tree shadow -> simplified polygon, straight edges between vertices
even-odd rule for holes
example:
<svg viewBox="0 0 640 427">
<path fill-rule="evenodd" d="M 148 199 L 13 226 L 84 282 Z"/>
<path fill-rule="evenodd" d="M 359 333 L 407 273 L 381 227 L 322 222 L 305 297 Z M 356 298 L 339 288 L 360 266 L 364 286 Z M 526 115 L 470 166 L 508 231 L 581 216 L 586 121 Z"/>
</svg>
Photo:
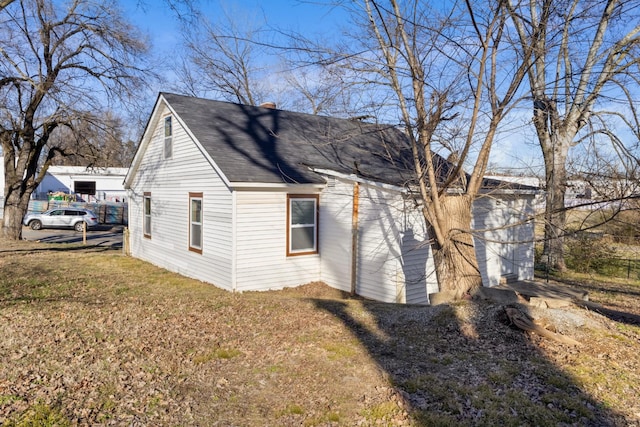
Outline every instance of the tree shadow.
<svg viewBox="0 0 640 427">
<path fill-rule="evenodd" d="M 628 286 L 626 287 L 622 285 L 611 283 L 605 286 L 587 282 L 574 280 L 553 276 L 551 280 L 580 289 L 587 290 L 607 292 L 612 292 L 617 294 L 621 294 L 633 297 L 640 297 L 640 286 L 636 285 L 638 290 L 630 290 Z"/>
<path fill-rule="evenodd" d="M 601 305 L 596 303 L 585 301 L 576 302 L 577 305 L 588 310 L 593 311 L 606 317 L 614 321 L 627 324 L 632 325 L 640 326 L 640 315 L 635 314 L 624 311 L 612 309 Z"/>
<path fill-rule="evenodd" d="M 123 234 L 121 233 L 102 233 L 98 235 L 87 235 L 86 240 L 88 244 L 83 247 L 99 247 L 115 249 L 122 249 L 122 240 L 118 238 Z M 50 236 L 37 240 L 41 243 L 54 244 L 80 244 L 84 241 L 81 232 L 73 235 L 57 236 Z M 114 242 L 113 238 L 119 239 Z"/>
<path fill-rule="evenodd" d="M 468 301 L 451 305 L 429 306 L 396 305 L 360 300 L 330 300 L 312 299 L 314 305 L 341 321 L 352 333 L 387 377 L 399 402 L 398 410 L 407 412 L 414 425 L 577 425 L 596 426 L 624 424 L 624 416 L 608 409 L 581 389 L 570 376 L 546 357 L 535 341 L 514 326 L 510 326 L 503 307 Z M 368 315 L 361 316 L 362 310 Z"/>
<path fill-rule="evenodd" d="M 626 311 L 617 309 L 617 304 L 608 302 L 602 303 L 577 300 L 573 302 L 578 306 L 597 313 L 617 322 L 632 325 L 640 326 L 640 315 Z M 636 298 L 640 297 L 640 291 L 634 291 L 621 285 L 611 284 L 606 286 L 562 278 L 554 277 L 552 281 L 562 284 L 559 286 L 567 286 L 584 291 L 595 291 L 612 293 L 622 295 L 628 298 Z"/>
<path fill-rule="evenodd" d="M 12 247 L 8 249 L 0 249 L 0 254 L 32 253 L 51 252 L 106 252 L 122 249 L 122 242 L 118 245 L 108 241 L 98 242 L 88 245 L 80 245 L 74 242 L 60 242 L 50 243 L 43 240 L 42 239 L 41 244 L 36 247 L 31 246 L 25 247 Z M 78 239 L 81 243 L 82 238 Z"/>
</svg>

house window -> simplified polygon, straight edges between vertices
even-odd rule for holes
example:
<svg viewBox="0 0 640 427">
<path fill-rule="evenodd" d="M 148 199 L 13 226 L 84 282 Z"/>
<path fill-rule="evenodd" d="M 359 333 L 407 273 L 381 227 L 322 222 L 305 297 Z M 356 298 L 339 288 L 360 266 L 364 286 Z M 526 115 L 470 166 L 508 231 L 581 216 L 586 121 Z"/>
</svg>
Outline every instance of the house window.
<svg viewBox="0 0 640 427">
<path fill-rule="evenodd" d="M 96 181 L 74 181 L 74 191 L 76 194 L 95 195 L 96 193 Z"/>
<path fill-rule="evenodd" d="M 144 208 L 143 206 L 144 211 L 143 220 L 143 233 L 144 237 L 151 238 L 151 193 L 145 191 L 143 200 Z"/>
<path fill-rule="evenodd" d="M 287 206 L 287 255 L 295 255 L 314 254 L 318 252 L 318 195 L 289 195 Z"/>
<path fill-rule="evenodd" d="M 172 156 L 172 118 L 173 117 L 169 116 L 164 119 L 164 158 L 169 160 Z"/>
<path fill-rule="evenodd" d="M 202 201 L 202 193 L 189 193 L 190 212 L 189 215 L 189 250 L 199 253 L 202 253 L 203 232 Z"/>
</svg>

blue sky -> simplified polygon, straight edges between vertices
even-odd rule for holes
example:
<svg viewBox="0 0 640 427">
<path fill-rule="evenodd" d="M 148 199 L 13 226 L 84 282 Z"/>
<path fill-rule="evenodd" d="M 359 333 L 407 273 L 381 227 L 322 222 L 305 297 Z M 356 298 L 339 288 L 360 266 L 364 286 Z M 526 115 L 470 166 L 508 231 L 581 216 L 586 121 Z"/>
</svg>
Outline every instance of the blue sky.
<svg viewBox="0 0 640 427">
<path fill-rule="evenodd" d="M 212 21 L 216 21 L 219 16 L 223 14 L 223 8 L 232 11 L 232 16 L 241 23 L 244 18 L 257 25 L 265 24 L 270 27 L 288 31 L 299 32 L 308 36 L 319 34 L 326 36 L 339 33 L 340 27 L 346 24 L 348 17 L 344 11 L 338 8 L 334 9 L 315 3 L 296 0 L 245 0 L 241 1 L 199 0 L 199 7 L 203 14 Z M 166 0 L 122 0 L 125 9 L 135 25 L 150 35 L 154 51 L 170 59 L 177 55 L 181 40 L 180 29 L 175 13 L 168 8 Z M 510 132 L 498 135 L 492 151 L 492 163 L 518 171 L 526 172 L 532 164 L 540 165 L 540 151 L 533 133 L 524 126 L 518 127 L 518 123 L 522 123 L 525 118 L 517 120 Z M 172 90 L 168 87 L 162 87 L 157 90 Z M 527 108 L 524 114 L 531 115 Z"/>
<path fill-rule="evenodd" d="M 245 0 L 239 1 L 199 0 L 197 4 L 200 11 L 213 22 L 222 14 L 223 8 L 239 14 L 241 19 L 252 19 L 258 22 L 263 22 L 270 26 L 286 30 L 299 31 L 309 35 L 313 33 L 334 31 L 346 18 L 345 14 L 339 9 L 332 9 L 328 7 L 298 0 Z M 124 9 L 136 25 L 144 31 L 151 35 L 155 48 L 161 49 L 180 41 L 179 26 L 177 22 L 175 12 L 171 11 L 165 0 L 123 0 Z"/>
</svg>

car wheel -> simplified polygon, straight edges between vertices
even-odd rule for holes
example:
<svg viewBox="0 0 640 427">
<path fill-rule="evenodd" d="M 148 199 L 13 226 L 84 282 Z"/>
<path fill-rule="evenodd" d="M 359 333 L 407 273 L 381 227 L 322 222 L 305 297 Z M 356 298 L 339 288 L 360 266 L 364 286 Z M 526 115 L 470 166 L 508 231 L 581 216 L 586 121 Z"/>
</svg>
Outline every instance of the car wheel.
<svg viewBox="0 0 640 427">
<path fill-rule="evenodd" d="M 76 223 L 74 227 L 76 231 L 81 232 L 83 231 L 84 222 L 81 221 L 81 222 Z"/>
<path fill-rule="evenodd" d="M 38 230 L 42 229 L 42 225 L 41 221 L 38 220 L 34 220 L 30 222 L 29 225 L 32 230 Z"/>
</svg>

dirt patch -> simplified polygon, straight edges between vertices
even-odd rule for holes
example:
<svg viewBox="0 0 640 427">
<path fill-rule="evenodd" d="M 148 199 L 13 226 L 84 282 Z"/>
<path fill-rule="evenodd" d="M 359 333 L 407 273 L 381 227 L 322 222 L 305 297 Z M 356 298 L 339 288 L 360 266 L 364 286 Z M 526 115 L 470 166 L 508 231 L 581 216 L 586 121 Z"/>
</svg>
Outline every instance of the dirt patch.
<svg viewBox="0 0 640 427">
<path fill-rule="evenodd" d="M 54 420 L 50 425 L 180 425 L 306 426 L 403 425 L 640 425 L 640 410 L 636 396 L 640 395 L 640 328 L 583 309 L 531 310 L 531 314 L 555 325 L 558 331 L 584 343 L 578 350 L 528 334 L 509 326 L 502 306 L 470 302 L 434 307 L 390 305 L 361 300 L 317 283 L 276 292 L 234 294 L 179 276 L 108 250 L 17 242 L 0 245 L 0 425 L 34 425 L 43 420 Z"/>
</svg>

